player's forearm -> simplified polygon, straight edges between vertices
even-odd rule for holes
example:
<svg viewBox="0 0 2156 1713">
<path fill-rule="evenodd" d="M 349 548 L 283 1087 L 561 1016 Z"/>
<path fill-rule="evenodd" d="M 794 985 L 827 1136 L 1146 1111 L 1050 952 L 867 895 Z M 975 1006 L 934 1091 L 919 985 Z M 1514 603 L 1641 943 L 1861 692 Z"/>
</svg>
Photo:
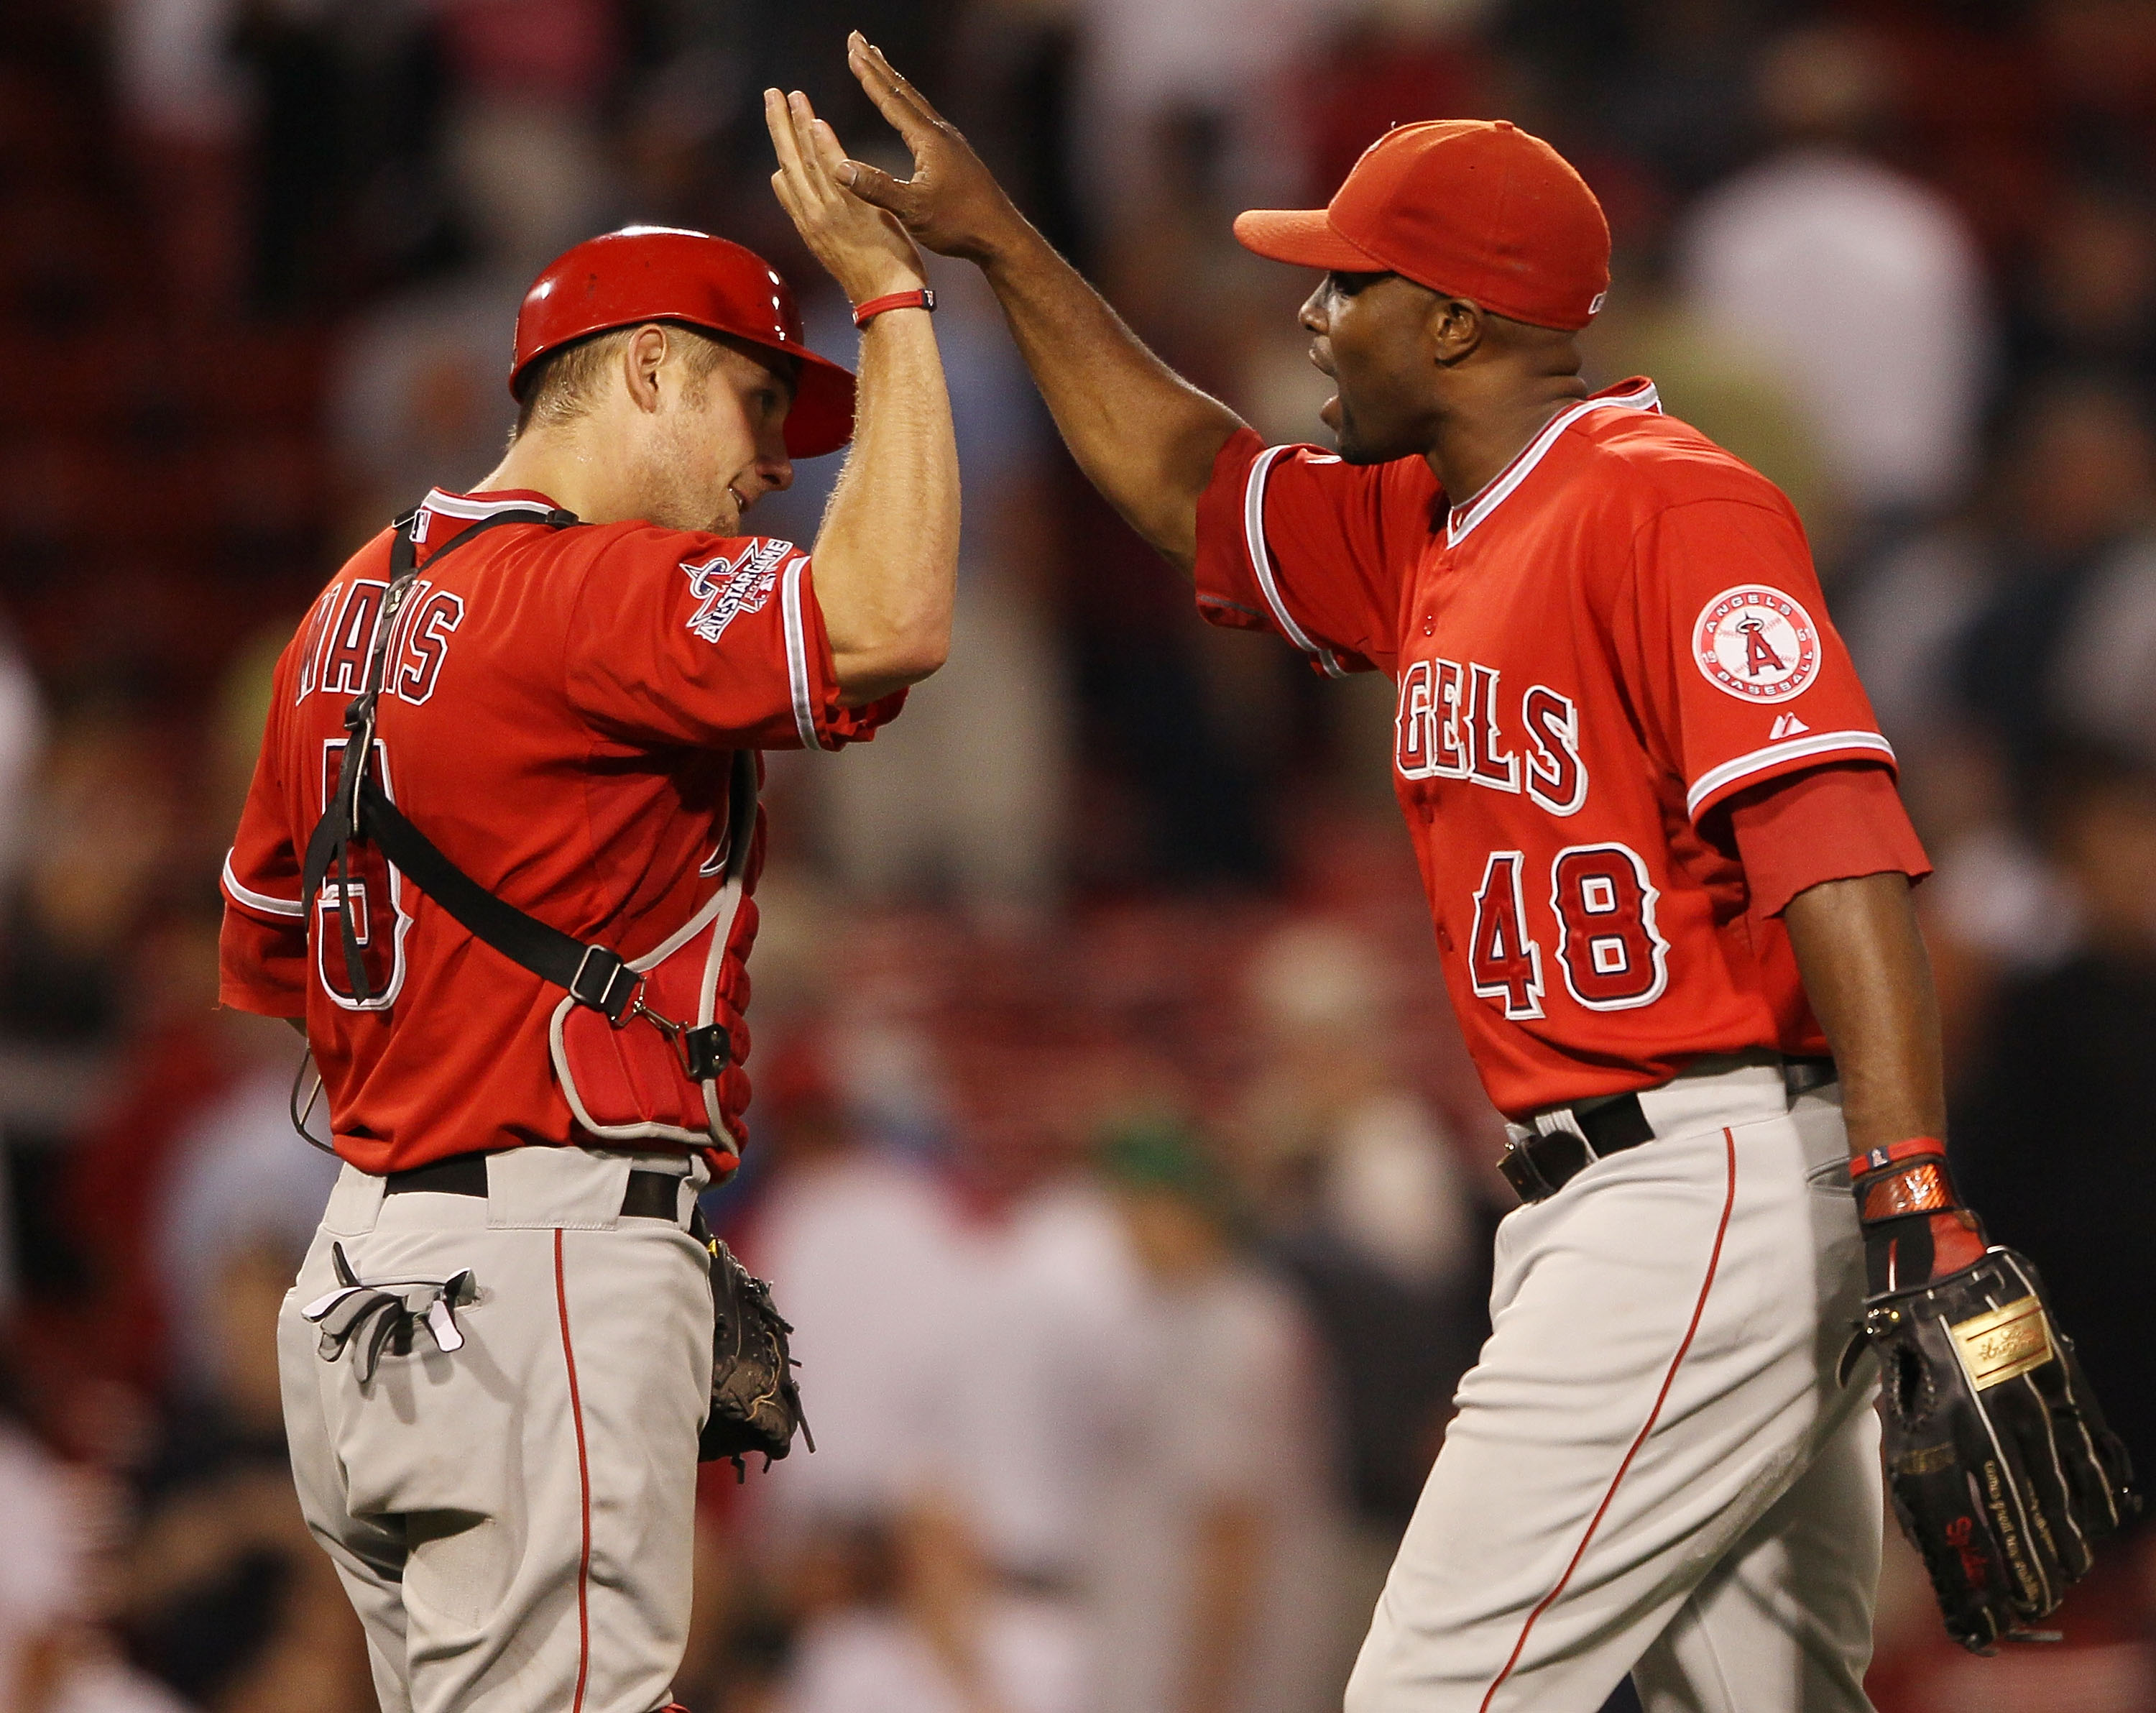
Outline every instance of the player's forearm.
<svg viewBox="0 0 2156 1713">
<path fill-rule="evenodd" d="M 1885 873 L 1821 883 L 1796 895 L 1784 913 L 1808 998 L 1831 1045 L 1838 1070 L 1852 1155 L 1917 1136 L 1944 1136 L 1945 1106 L 1938 1016 L 1928 959 L 1917 926 L 1907 877 L 1901 873 Z"/>
<path fill-rule="evenodd" d="M 1198 502 L 1209 484 L 1216 454 L 1242 424 L 1235 413 L 1178 375 L 1148 349 L 1093 287 L 1032 228 L 1014 213 L 1007 235 L 978 260 L 998 297 L 1018 345 L 1068 447 L 1088 479 L 1147 542 L 1187 573 L 1195 558 Z"/>
<path fill-rule="evenodd" d="M 947 388 L 930 316 L 917 309 L 887 311 L 870 322 L 863 338 L 854 443 L 824 516 L 814 549 L 817 591 L 844 702 L 854 707 L 926 677 L 942 665 L 949 643 L 960 522 L 957 455 Z"/>
</svg>

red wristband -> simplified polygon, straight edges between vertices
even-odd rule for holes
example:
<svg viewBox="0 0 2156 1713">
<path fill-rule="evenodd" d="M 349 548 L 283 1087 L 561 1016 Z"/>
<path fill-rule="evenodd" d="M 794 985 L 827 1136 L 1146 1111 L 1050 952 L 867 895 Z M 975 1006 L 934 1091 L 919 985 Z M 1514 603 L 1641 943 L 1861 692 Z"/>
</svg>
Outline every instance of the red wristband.
<svg viewBox="0 0 2156 1713">
<path fill-rule="evenodd" d="M 865 327 L 870 320 L 887 311 L 908 307 L 917 307 L 932 312 L 937 306 L 933 289 L 924 287 L 872 298 L 855 307 L 852 314 L 856 327 Z"/>
<path fill-rule="evenodd" d="M 1981 1222 L 1961 1201 L 1949 1172 L 1944 1144 L 1933 1136 L 1910 1138 L 1852 1158 L 1850 1165 L 1860 1222 L 1864 1230 L 1868 1285 L 1874 1293 L 1902 1289 L 1936 1281 L 1973 1264 L 1984 1257 L 1988 1240 Z"/>
<path fill-rule="evenodd" d="M 1943 1142 L 1932 1136 L 1917 1136 L 1890 1145 L 1886 1148 L 1871 1150 L 1862 1155 L 1852 1156 L 1848 1165 L 1851 1181 L 1914 1160 L 1928 1157 L 1944 1160 L 1946 1150 Z"/>
<path fill-rule="evenodd" d="M 1919 1136 L 1852 1158 L 1849 1165 L 1861 1221 L 1867 1225 L 1887 1220 L 1958 1209 L 1962 1205 L 1948 1173 L 1944 1145 L 1936 1138 Z"/>
</svg>

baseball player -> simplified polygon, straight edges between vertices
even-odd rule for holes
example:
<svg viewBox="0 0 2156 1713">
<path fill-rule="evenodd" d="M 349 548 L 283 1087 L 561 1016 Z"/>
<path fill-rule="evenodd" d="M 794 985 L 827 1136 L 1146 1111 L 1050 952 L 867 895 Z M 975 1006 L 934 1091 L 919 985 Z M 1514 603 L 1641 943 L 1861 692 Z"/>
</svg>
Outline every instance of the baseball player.
<svg viewBox="0 0 2156 1713">
<path fill-rule="evenodd" d="M 1337 394 L 1321 412 L 1338 447 L 1274 446 L 1163 366 L 1016 212 L 961 137 L 858 36 L 850 65 L 916 157 L 910 183 L 849 162 L 839 175 L 931 248 L 980 265 L 1072 452 L 1108 500 L 1195 584 L 1208 620 L 1281 635 L 1324 675 L 1378 669 L 1397 684 L 1394 781 L 1419 857 L 1450 994 L 1489 1094 L 1510 1122 L 1506 1173 L 1522 1199 L 1497 1236 L 1492 1327 L 1391 1572 L 1346 1696 L 1351 1713 L 1588 1713 L 1630 1670 L 1650 1710 L 1861 1710 L 1882 1498 L 1873 1370 L 1836 1373 L 1861 1313 L 1876 1340 L 1940 1323 L 1940 1281 L 1998 1292 L 1995 1257 L 1944 1172 L 1939 1033 L 1909 891 L 1928 867 L 1894 790 L 1894 760 L 1827 615 L 1797 517 L 1769 482 L 1663 411 L 1645 378 L 1589 394 L 1575 342 L 1608 287 L 1608 231 L 1595 198 L 1550 147 L 1502 121 L 1404 125 L 1370 148 L 1325 211 L 1246 213 L 1235 228 L 1247 248 L 1322 273 L 1300 317 Z M 2018 1382 L 2079 1381 L 2051 1340 L 2031 1278 L 2013 1277 L 2010 1304 L 1954 1325 L 1978 1399 L 2015 1400 L 2039 1460 L 2094 1474 L 2046 1511 L 1996 1435 L 1983 1443 L 1991 1510 L 1972 1510 L 1980 1408 L 1933 1430 L 1930 1369 L 1897 1369 L 1896 1494 L 1942 1525 L 1925 1542 L 1955 1633 L 1977 1646 L 2053 1602 L 2118 1512 L 2123 1466 L 2076 1394 L 2055 1405 Z"/>
<path fill-rule="evenodd" d="M 865 324 L 859 384 L 809 351 L 787 284 L 748 250 L 704 234 L 634 228 L 578 245 L 540 275 L 519 313 L 512 381 L 519 425 L 502 465 L 473 494 L 436 491 L 344 566 L 282 656 L 259 768 L 224 875 L 223 1001 L 302 1023 L 320 1069 L 341 1174 L 280 1324 L 286 1417 L 301 1506 L 361 1614 L 386 1713 L 645 1713 L 667 1706 L 688 1623 L 694 1476 L 714 1386 L 714 1299 L 695 1203 L 741 1138 L 752 883 L 761 849 L 754 755 L 766 748 L 834 748 L 870 735 L 943 657 L 952 606 L 958 512 L 952 425 L 918 253 L 894 222 L 834 183 L 839 147 L 803 99 L 766 95 L 779 199 Z M 791 479 L 791 459 L 834 452 L 854 445 L 812 552 L 744 532 L 743 513 Z"/>
</svg>

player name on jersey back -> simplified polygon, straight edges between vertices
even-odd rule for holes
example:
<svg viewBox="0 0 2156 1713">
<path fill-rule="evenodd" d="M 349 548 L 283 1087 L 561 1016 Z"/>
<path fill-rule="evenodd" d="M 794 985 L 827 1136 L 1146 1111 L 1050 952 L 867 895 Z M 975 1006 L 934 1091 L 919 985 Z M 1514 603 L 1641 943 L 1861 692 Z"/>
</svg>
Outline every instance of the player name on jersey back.
<svg viewBox="0 0 2156 1713">
<path fill-rule="evenodd" d="M 316 602 L 301 637 L 295 703 L 315 692 L 351 697 L 363 688 L 368 660 L 388 586 L 387 579 L 355 578 L 331 584 Z M 450 640 L 465 620 L 464 597 L 423 577 L 415 579 L 387 640 L 382 695 L 418 706 L 431 699 L 446 658 Z"/>
</svg>

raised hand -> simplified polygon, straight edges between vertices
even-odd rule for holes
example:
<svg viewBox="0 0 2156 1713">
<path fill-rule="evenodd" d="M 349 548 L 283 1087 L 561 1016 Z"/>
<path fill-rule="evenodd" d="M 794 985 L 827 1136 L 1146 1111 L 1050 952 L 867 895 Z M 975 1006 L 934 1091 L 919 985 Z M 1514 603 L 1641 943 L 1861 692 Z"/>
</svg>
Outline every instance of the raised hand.
<svg viewBox="0 0 2156 1713">
<path fill-rule="evenodd" d="M 857 32 L 849 39 L 849 68 L 912 153 L 914 173 L 904 182 L 860 162 L 843 162 L 834 175 L 856 196 L 891 213 L 924 248 L 977 263 L 998 300 L 1019 349 L 1081 468 L 1126 519 L 1170 560 L 1188 570 L 1196 553 L 1197 511 L 1221 447 L 1242 425 L 1234 413 L 1176 375 L 1141 342 L 1110 306 L 1025 219 L 962 136 Z"/>
<path fill-rule="evenodd" d="M 962 135 L 857 31 L 849 37 L 848 65 L 880 112 L 898 132 L 914 157 L 914 175 L 903 182 L 867 163 L 848 160 L 836 168 L 836 177 L 860 198 L 894 214 L 914 239 L 934 252 L 985 264 L 1004 241 L 1024 232 L 1026 224 L 1003 189 Z"/>
<path fill-rule="evenodd" d="M 855 303 L 922 286 L 926 277 L 917 249 L 894 217 L 845 188 L 837 173 L 849 164 L 831 127 L 814 115 L 806 96 L 798 91 L 785 96 L 775 89 L 764 91 L 765 117 L 780 166 L 771 179 L 775 193 L 808 247 Z"/>
</svg>

